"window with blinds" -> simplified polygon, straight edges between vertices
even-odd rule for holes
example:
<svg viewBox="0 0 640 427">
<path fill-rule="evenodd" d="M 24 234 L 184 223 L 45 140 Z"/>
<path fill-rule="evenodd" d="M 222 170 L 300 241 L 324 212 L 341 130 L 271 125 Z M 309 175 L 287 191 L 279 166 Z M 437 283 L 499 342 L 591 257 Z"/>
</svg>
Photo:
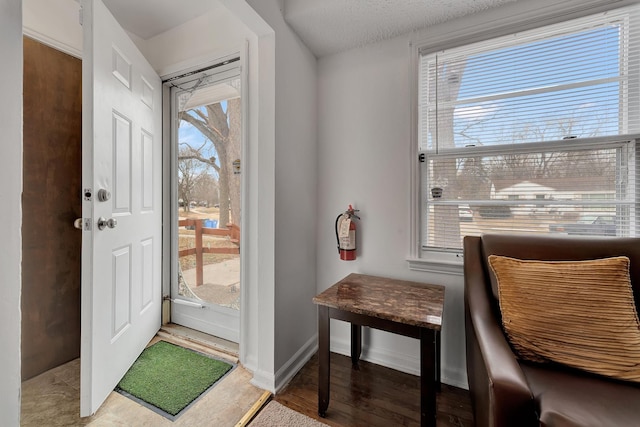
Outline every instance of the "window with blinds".
<svg viewBox="0 0 640 427">
<path fill-rule="evenodd" d="M 485 233 L 551 233 L 594 236 L 635 236 L 638 232 L 638 196 L 640 185 L 637 169 L 639 157 L 636 140 L 640 135 L 640 8 L 636 6 L 445 51 L 419 53 L 418 141 L 421 163 L 422 249 L 460 250 L 463 236 Z"/>
</svg>

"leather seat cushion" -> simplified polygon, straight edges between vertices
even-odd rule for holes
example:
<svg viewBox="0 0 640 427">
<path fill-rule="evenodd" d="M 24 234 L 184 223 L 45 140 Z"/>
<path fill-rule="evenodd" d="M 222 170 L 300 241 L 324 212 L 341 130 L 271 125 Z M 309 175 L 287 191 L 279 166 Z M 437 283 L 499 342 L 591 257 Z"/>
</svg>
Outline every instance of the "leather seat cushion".
<svg viewBox="0 0 640 427">
<path fill-rule="evenodd" d="M 546 365 L 538 365 L 521 363 L 522 368 L 534 397 L 539 414 L 540 426 L 552 427 L 592 427 L 613 426 L 620 427 L 640 425 L 640 386 L 634 383 L 603 379 L 603 378 L 569 370 L 553 369 Z"/>
</svg>

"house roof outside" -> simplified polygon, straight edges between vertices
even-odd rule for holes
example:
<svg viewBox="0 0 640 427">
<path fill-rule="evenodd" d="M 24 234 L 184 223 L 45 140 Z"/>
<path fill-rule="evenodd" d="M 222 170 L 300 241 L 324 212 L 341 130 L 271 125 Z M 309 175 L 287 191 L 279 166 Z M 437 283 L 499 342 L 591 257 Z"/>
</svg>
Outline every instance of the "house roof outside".
<svg viewBox="0 0 640 427">
<path fill-rule="evenodd" d="M 498 179 L 492 181 L 494 188 L 496 192 L 506 193 L 516 188 L 522 189 L 528 187 L 536 191 L 528 191 L 528 193 L 543 193 L 553 191 L 577 193 L 604 193 L 615 192 L 615 180 L 611 179 L 596 180 L 586 180 L 583 178 L 539 178 L 530 180 L 514 179 Z"/>
</svg>

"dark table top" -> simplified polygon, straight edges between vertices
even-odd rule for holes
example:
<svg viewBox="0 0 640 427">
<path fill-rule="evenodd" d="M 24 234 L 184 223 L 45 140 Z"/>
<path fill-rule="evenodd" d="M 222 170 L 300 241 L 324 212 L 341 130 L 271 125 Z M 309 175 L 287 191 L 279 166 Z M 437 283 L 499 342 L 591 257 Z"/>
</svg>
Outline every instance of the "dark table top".
<svg viewBox="0 0 640 427">
<path fill-rule="evenodd" d="M 445 290 L 443 286 L 352 273 L 329 288 L 313 298 L 313 303 L 355 313 L 397 322 L 437 330 L 441 329 Z"/>
</svg>

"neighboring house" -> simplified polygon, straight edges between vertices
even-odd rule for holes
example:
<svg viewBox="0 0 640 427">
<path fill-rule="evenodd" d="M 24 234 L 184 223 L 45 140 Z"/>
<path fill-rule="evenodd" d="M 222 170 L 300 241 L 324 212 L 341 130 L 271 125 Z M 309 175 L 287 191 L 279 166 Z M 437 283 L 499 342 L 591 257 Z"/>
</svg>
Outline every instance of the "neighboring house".
<svg viewBox="0 0 640 427">
<path fill-rule="evenodd" d="M 564 206 L 558 207 L 565 200 L 606 200 L 615 198 L 616 190 L 613 181 L 592 183 L 585 185 L 585 180 L 580 178 L 548 179 L 542 178 L 530 180 L 493 180 L 491 187 L 490 198 L 498 200 L 520 201 L 524 204 L 529 200 L 545 200 L 549 202 L 544 206 L 548 211 L 561 212 L 574 211 L 575 207 Z M 538 206 L 537 211 L 542 210 L 543 206 Z"/>
<path fill-rule="evenodd" d="M 490 199 L 520 200 L 551 199 L 556 193 L 556 188 L 545 186 L 539 181 L 533 182 L 526 180 L 522 181 L 512 180 L 494 180 L 491 186 L 490 195 Z"/>
</svg>

